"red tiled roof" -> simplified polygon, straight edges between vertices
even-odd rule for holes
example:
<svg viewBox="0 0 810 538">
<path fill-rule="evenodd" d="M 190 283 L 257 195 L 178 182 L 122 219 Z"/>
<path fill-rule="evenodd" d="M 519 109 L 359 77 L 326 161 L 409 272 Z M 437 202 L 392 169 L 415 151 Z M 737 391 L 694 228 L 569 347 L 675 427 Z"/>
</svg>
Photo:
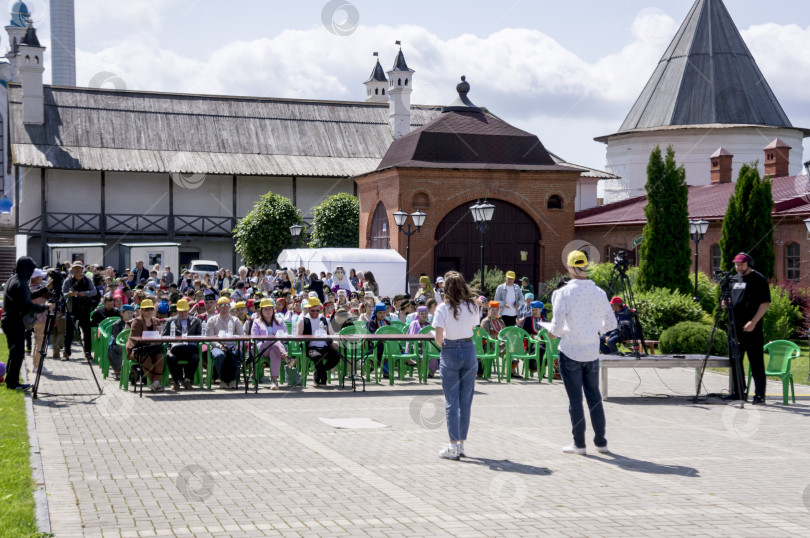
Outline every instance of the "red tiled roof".
<svg viewBox="0 0 810 538">
<path fill-rule="evenodd" d="M 647 205 L 646 196 L 640 196 L 619 202 L 577 212 L 575 218 L 575 226 L 623 225 L 647 223 L 643 208 Z M 773 216 L 794 216 L 810 214 L 810 180 L 807 175 L 772 178 L 772 194 L 774 201 Z M 702 218 L 708 220 L 720 220 L 724 217 L 730 197 L 734 193 L 735 183 L 726 183 L 703 186 L 690 186 L 688 206 L 690 218 Z"/>
</svg>

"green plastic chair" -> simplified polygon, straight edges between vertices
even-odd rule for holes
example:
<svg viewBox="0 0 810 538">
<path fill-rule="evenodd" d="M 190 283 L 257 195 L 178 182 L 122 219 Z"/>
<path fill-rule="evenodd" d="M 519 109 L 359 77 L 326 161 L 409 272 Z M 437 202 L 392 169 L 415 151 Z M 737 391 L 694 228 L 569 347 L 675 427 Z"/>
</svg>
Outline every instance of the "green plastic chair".
<svg viewBox="0 0 810 538">
<path fill-rule="evenodd" d="M 554 364 L 559 358 L 559 354 L 558 347 L 560 342 L 560 338 L 551 338 L 546 329 L 542 329 L 539 334 L 545 343 L 545 347 L 546 349 L 544 359 L 544 364 L 547 370 L 547 378 L 549 383 L 553 383 L 554 375 Z"/>
<path fill-rule="evenodd" d="M 110 366 L 107 364 L 105 369 L 105 362 L 107 359 L 107 350 L 110 342 L 111 332 L 111 328 L 114 323 L 120 319 L 120 317 L 111 317 L 103 320 L 91 333 L 91 349 L 95 363 L 100 365 L 102 370 L 103 376 L 106 380 Z"/>
<path fill-rule="evenodd" d="M 398 328 L 400 333 L 404 333 L 407 331 L 408 327 L 406 323 L 401 321 L 391 321 L 389 326 Z"/>
<path fill-rule="evenodd" d="M 348 360 L 352 355 L 361 360 L 361 374 L 366 380 L 370 380 L 372 370 L 375 375 L 375 382 L 380 383 L 382 372 L 377 363 L 376 355 L 369 352 L 368 340 L 358 340 L 354 341 L 342 337 L 339 341 L 339 352 L 347 360 L 341 360 L 337 367 L 337 373 L 339 384 L 343 387 L 345 378 L 348 372 Z M 343 337 L 355 335 L 365 335 L 369 334 L 365 327 L 358 327 L 355 325 L 350 325 L 340 330 L 338 334 Z"/>
<path fill-rule="evenodd" d="M 202 357 L 203 357 L 202 348 L 202 343 L 198 343 L 198 366 L 196 371 L 192 380 L 192 385 L 197 385 L 201 388 L 203 388 Z M 167 344 L 163 343 L 164 369 L 162 380 L 162 386 L 167 387 L 171 382 L 167 358 Z M 188 364 L 188 361 L 182 360 L 177 363 L 183 365 Z"/>
<path fill-rule="evenodd" d="M 480 326 L 476 326 L 473 330 L 473 339 L 475 346 L 477 359 L 482 363 L 484 379 L 490 379 L 491 377 L 493 362 L 494 361 L 496 373 L 498 377 L 498 382 L 502 382 L 502 369 L 498 367 L 499 350 L 500 346 L 498 341 L 494 339 Z"/>
<path fill-rule="evenodd" d="M 127 328 L 121 331 L 117 336 L 115 340 L 116 344 L 122 347 L 122 363 L 121 374 L 119 382 L 119 387 L 128 390 L 129 376 L 132 364 L 132 361 L 128 360 L 126 349 L 126 344 L 128 340 L 131 329 Z"/>
<path fill-rule="evenodd" d="M 498 341 L 505 343 L 505 350 L 502 363 L 507 384 L 511 382 L 511 366 L 512 360 L 523 360 L 524 377 L 528 369 L 528 361 L 534 359 L 538 362 L 538 370 L 540 366 L 539 346 L 535 345 L 533 353 L 527 353 L 523 346 L 524 341 L 532 342 L 533 338 L 524 329 L 517 327 L 506 327 L 499 332 Z"/>
<path fill-rule="evenodd" d="M 795 405 L 795 392 L 793 376 L 790 370 L 792 361 L 800 356 L 800 349 L 798 345 L 792 342 L 784 340 L 771 341 L 762 348 L 768 353 L 769 361 L 766 368 L 765 375 L 781 378 L 783 388 L 783 405 L 789 405 L 789 388 Z M 749 393 L 750 386 L 752 378 L 752 372 L 749 365 L 747 388 L 745 393 Z"/>
<path fill-rule="evenodd" d="M 356 320 L 351 323 L 354 325 L 354 326 L 362 329 L 366 329 L 367 327 L 367 323 L 363 321 L 359 320 Z"/>
<path fill-rule="evenodd" d="M 426 342 L 421 342 L 422 346 L 422 361 L 420 361 L 420 366 L 424 365 L 422 370 L 424 382 L 427 383 L 429 371 L 429 361 L 435 359 L 440 360 L 441 350 L 434 341 L 430 341 Z M 435 330 L 433 326 L 429 325 L 420 330 L 418 334 L 429 334 Z"/>
<path fill-rule="evenodd" d="M 401 382 L 404 378 L 405 369 L 409 369 L 409 376 L 413 376 L 414 367 L 406 364 L 407 359 L 413 360 L 419 363 L 419 354 L 414 352 L 405 354 L 404 349 L 406 342 L 395 340 L 389 340 L 381 343 L 383 343 L 383 358 L 388 361 L 389 375 L 389 384 L 394 385 L 395 370 Z M 374 334 L 403 334 L 394 324 L 381 327 Z"/>
</svg>

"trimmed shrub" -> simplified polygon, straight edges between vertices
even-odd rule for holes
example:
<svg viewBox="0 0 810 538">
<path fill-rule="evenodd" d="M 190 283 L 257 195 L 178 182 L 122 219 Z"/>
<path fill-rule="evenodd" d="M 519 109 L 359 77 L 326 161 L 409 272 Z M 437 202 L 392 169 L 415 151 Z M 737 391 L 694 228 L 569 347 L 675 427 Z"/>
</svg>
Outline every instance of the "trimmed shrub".
<svg viewBox="0 0 810 538">
<path fill-rule="evenodd" d="M 649 291 L 636 293 L 637 310 L 645 339 L 658 340 L 663 331 L 683 321 L 700 322 L 704 315 L 704 310 L 689 296 L 662 288 L 655 288 Z"/>
<path fill-rule="evenodd" d="M 481 273 L 480 268 L 475 274 L 473 278 L 469 283 L 470 287 L 475 290 L 479 290 L 488 300 L 493 300 L 497 286 L 506 282 L 505 272 L 496 267 L 492 268 L 485 266 L 486 275 L 483 290 L 481 287 Z"/>
<path fill-rule="evenodd" d="M 766 343 L 773 340 L 789 340 L 795 331 L 801 328 L 803 323 L 803 318 L 798 306 L 792 304 L 789 292 L 781 287 L 774 285 L 770 285 L 771 302 L 770 306 L 763 319 L 763 326 L 764 338 Z"/>
<path fill-rule="evenodd" d="M 663 331 L 660 337 L 659 347 L 662 353 L 705 354 L 712 329 L 709 325 L 697 322 L 682 322 Z M 717 329 L 711 351 L 712 355 L 726 356 L 728 352 L 727 335 L 723 330 Z"/>
</svg>

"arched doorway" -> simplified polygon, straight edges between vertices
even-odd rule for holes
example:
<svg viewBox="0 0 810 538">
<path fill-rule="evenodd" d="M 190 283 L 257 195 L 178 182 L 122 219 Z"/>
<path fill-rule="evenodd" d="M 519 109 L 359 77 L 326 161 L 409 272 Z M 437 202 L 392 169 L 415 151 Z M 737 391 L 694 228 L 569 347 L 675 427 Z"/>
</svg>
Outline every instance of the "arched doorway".
<svg viewBox="0 0 810 538">
<path fill-rule="evenodd" d="M 390 242 L 389 225 L 387 212 L 383 203 L 379 202 L 376 207 L 372 219 L 370 235 L 370 248 L 375 249 L 386 249 L 390 248 Z"/>
<path fill-rule="evenodd" d="M 501 200 L 487 200 L 496 207 L 488 229 L 484 236 L 485 252 L 485 264 L 489 267 L 497 267 L 504 271 L 514 270 L 518 277 L 528 276 L 534 285 L 538 284 L 539 274 L 539 244 L 541 233 L 534 221 L 526 212 L 511 203 Z M 449 270 L 458 270 L 469 280 L 480 268 L 480 255 L 481 235 L 473 219 L 469 208 L 475 202 L 468 202 L 454 209 L 446 215 L 436 229 L 435 239 L 437 243 L 434 249 L 434 268 L 436 276 L 442 275 Z"/>
</svg>

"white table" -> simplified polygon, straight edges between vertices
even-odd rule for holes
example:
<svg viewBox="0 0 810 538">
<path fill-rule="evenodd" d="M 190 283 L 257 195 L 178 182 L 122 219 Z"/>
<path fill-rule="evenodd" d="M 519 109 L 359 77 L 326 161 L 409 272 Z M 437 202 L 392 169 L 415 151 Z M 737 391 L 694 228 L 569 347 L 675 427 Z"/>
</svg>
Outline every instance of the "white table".
<svg viewBox="0 0 810 538">
<path fill-rule="evenodd" d="M 705 355 L 685 355 L 677 357 L 670 355 L 659 355 L 637 358 L 630 356 L 606 355 L 600 355 L 600 364 L 601 392 L 603 399 L 608 399 L 608 368 L 676 368 L 680 367 L 695 368 L 695 389 L 697 393 L 701 368 Z M 728 357 L 710 356 L 705 367 L 720 368 L 730 368 L 730 362 Z M 729 374 L 729 388 L 731 388 L 731 378 Z"/>
</svg>

